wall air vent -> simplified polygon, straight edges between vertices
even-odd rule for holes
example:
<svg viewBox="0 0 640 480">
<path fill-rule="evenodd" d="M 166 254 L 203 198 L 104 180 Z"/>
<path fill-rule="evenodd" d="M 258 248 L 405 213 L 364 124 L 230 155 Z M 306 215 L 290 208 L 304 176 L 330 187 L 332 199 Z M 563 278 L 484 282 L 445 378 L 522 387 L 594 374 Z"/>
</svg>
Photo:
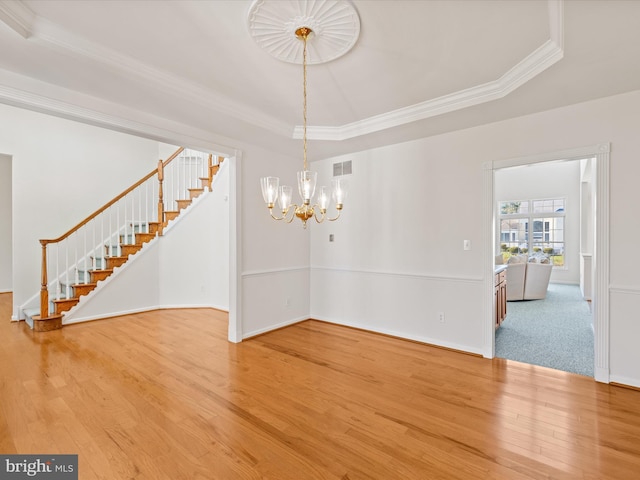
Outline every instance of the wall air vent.
<svg viewBox="0 0 640 480">
<path fill-rule="evenodd" d="M 336 163 L 333 164 L 333 177 L 352 174 L 352 160 Z"/>
</svg>

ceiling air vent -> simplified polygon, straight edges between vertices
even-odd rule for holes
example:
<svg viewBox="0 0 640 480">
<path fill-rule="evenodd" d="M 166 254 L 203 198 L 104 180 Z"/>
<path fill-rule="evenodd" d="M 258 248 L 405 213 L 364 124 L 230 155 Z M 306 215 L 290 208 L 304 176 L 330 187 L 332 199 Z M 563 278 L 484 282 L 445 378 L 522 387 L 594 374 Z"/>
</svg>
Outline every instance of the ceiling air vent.
<svg viewBox="0 0 640 480">
<path fill-rule="evenodd" d="M 352 173 L 352 160 L 342 162 L 333 164 L 333 176 L 335 177 L 337 176 L 348 175 Z"/>
</svg>

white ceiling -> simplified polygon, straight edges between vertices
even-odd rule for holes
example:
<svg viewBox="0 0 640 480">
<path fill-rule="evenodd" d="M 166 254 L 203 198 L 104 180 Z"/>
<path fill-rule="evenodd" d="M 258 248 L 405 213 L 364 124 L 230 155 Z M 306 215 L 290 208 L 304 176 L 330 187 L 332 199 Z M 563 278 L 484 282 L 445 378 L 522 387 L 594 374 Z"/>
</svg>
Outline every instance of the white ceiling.
<svg viewBox="0 0 640 480">
<path fill-rule="evenodd" d="M 309 156 L 311 160 L 441 133 L 629 91 L 640 89 L 640 1 L 588 0 L 498 0 L 354 0 L 360 19 L 360 36 L 351 52 L 331 62 L 308 67 Z M 243 140 L 297 156 L 301 149 L 300 139 L 294 137 L 294 128 L 302 123 L 302 67 L 278 60 L 261 49 L 249 35 L 247 16 L 251 0 L 142 0 L 36 0 L 0 1 L 0 101 L 129 131 L 141 131 L 170 140 L 171 132 L 191 132 L 193 139 L 224 141 Z M 334 0 L 309 0 L 309 6 Z"/>
</svg>

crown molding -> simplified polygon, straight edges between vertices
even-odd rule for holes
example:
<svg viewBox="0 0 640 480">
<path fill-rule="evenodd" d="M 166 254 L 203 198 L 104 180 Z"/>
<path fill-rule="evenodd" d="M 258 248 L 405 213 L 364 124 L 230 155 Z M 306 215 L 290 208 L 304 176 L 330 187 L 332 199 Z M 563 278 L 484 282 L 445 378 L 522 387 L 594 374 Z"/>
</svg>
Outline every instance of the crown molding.
<svg viewBox="0 0 640 480">
<path fill-rule="evenodd" d="M 187 81 L 171 73 L 148 65 L 120 53 L 71 34 L 58 26 L 36 15 L 20 0 L 0 0 L 0 20 L 26 39 L 40 43 L 48 47 L 81 56 L 107 67 L 113 72 L 126 78 L 141 80 L 151 84 L 166 93 L 195 103 L 285 137 L 302 138 L 302 126 L 295 126 L 292 134 L 290 125 L 251 107 L 232 101 L 195 83 Z M 496 80 L 480 85 L 340 126 L 307 126 L 307 138 L 315 140 L 341 141 L 400 126 L 502 98 L 509 94 L 562 59 L 564 54 L 564 0 L 547 0 L 549 16 L 549 40 Z M 95 121 L 91 112 L 87 111 L 87 122 Z M 73 111 L 73 118 L 82 118 L 78 111 Z M 14 99 L 17 104 L 23 99 Z"/>
<path fill-rule="evenodd" d="M 509 94 L 562 59 L 564 55 L 564 0 L 548 0 L 550 39 L 496 80 L 409 106 L 340 126 L 307 126 L 307 138 L 315 140 L 341 141 L 407 124 L 502 98 Z M 292 138 L 301 139 L 303 134 L 303 126 L 295 126 Z"/>
<path fill-rule="evenodd" d="M 126 78 L 143 81 L 153 85 L 167 94 L 196 103 L 221 113 L 254 125 L 283 136 L 290 136 L 291 129 L 290 124 L 283 122 L 272 116 L 233 101 L 199 85 L 185 80 L 176 75 L 153 67 L 111 49 L 106 48 L 80 37 L 74 35 L 41 17 L 35 16 L 31 40 L 50 48 L 80 56 L 107 67 L 113 72 Z"/>
<path fill-rule="evenodd" d="M 16 32 L 26 39 L 32 36 L 33 32 L 33 27 L 36 16 L 21 0 L 0 0 L 0 20 Z"/>
<path fill-rule="evenodd" d="M 76 105 L 4 85 L 0 85 L 0 103 L 60 117 L 65 119 L 105 128 L 158 141 L 169 143 L 181 142 L 199 148 L 204 148 L 223 154 L 232 154 L 236 149 L 221 137 L 214 141 L 211 133 L 180 124 L 176 124 L 170 129 L 161 127 L 161 120 L 143 122 L 132 120 Z"/>
</svg>

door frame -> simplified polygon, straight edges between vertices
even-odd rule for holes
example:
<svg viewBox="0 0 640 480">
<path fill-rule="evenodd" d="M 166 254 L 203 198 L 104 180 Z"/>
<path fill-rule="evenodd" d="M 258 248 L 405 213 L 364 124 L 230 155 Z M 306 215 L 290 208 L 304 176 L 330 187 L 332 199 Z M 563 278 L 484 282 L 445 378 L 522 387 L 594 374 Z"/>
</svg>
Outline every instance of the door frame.
<svg viewBox="0 0 640 480">
<path fill-rule="evenodd" d="M 610 329 L 609 318 L 609 246 L 610 214 L 609 207 L 610 143 L 602 143 L 593 145 L 523 157 L 488 162 L 484 164 L 483 234 L 487 247 L 485 254 L 484 269 L 487 274 L 484 277 L 484 348 L 483 357 L 488 358 L 495 358 L 495 304 L 493 300 L 494 290 L 494 263 L 496 244 L 495 231 L 496 227 L 497 209 L 494 190 L 495 171 L 504 168 L 560 160 L 577 160 L 585 158 L 595 158 L 596 168 L 594 214 L 594 244 L 592 268 L 593 288 L 592 304 L 594 332 L 594 379 L 599 382 L 610 383 L 609 346 Z"/>
</svg>

